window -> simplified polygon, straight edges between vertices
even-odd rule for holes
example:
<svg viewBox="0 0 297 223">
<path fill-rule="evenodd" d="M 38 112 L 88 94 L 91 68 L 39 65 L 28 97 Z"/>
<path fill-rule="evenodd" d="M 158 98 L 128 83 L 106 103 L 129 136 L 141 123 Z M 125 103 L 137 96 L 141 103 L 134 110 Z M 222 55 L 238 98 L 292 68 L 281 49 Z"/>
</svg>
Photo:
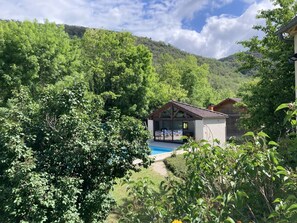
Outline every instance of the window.
<svg viewBox="0 0 297 223">
<path fill-rule="evenodd" d="M 183 130 L 188 130 L 188 122 L 183 122 L 183 126 L 182 124 L 183 127 Z"/>
</svg>

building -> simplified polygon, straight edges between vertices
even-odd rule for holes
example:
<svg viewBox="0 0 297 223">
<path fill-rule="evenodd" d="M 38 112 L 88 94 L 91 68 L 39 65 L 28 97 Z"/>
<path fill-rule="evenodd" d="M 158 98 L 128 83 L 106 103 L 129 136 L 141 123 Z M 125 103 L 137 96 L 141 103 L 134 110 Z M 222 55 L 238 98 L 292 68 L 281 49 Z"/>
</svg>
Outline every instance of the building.
<svg viewBox="0 0 297 223">
<path fill-rule="evenodd" d="M 228 115 L 206 109 L 198 108 L 194 106 L 188 104 L 175 101 L 171 101 L 166 104 L 149 115 L 148 120 L 148 129 L 151 133 L 155 141 L 172 142 L 180 143 L 184 142 L 182 136 L 192 137 L 196 140 L 206 139 L 212 142 L 214 139 L 218 139 L 221 143 L 225 143 L 226 139 L 226 119 Z"/>
<path fill-rule="evenodd" d="M 243 112 L 244 108 L 235 106 L 236 103 L 241 102 L 241 99 L 239 98 L 227 98 L 219 103 L 219 104 L 213 106 L 213 110 L 218 112 L 223 113 L 228 115 L 228 117 L 226 121 L 226 136 L 228 140 L 231 137 L 238 137 L 242 136 L 245 132 L 238 127 L 238 121 L 240 117 L 241 112 Z"/>
<path fill-rule="evenodd" d="M 295 53 L 290 59 L 294 61 L 295 61 L 295 96 L 297 99 L 297 16 L 290 21 L 279 29 L 276 33 L 280 38 L 281 40 L 289 42 L 294 43 L 294 53 Z"/>
</svg>

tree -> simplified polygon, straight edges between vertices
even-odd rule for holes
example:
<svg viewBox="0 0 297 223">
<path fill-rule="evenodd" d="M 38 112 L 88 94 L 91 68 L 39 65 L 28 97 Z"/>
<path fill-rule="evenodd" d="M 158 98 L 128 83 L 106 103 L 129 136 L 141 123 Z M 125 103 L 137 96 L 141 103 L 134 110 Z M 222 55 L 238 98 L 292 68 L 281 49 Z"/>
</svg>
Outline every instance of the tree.
<svg viewBox="0 0 297 223">
<path fill-rule="evenodd" d="M 293 44 L 286 43 L 279 40 L 275 33 L 279 28 L 293 18 L 297 12 L 297 2 L 293 0 L 273 0 L 274 9 L 259 11 L 258 18 L 265 20 L 265 25 L 256 25 L 254 29 L 264 32 L 264 36 L 262 39 L 258 37 L 254 37 L 247 41 L 242 42 L 243 46 L 247 47 L 249 53 L 245 53 L 241 55 L 241 60 L 244 62 L 243 69 L 254 69 L 259 80 L 256 84 L 251 86 L 251 93 L 242 98 L 248 109 L 248 116 L 242 120 L 246 128 L 253 130 L 258 130 L 262 129 L 266 132 L 273 138 L 281 136 L 287 131 L 288 127 L 283 125 L 284 114 L 274 112 L 278 105 L 290 101 L 294 101 L 294 65 L 288 63 L 288 56 L 292 54 L 293 50 Z"/>
<path fill-rule="evenodd" d="M 213 89 L 210 84 L 208 80 L 209 71 L 208 70 L 208 65 L 204 64 L 200 66 L 198 66 L 196 57 L 192 56 L 189 56 L 182 60 L 179 61 L 179 67 L 181 75 L 181 84 L 186 91 L 187 89 L 187 94 L 189 102 L 190 103 L 197 106 L 207 106 L 213 99 Z"/>
<path fill-rule="evenodd" d="M 46 22 L 42 24 L 27 22 L 22 23 L 1 21 L 0 26 L 0 166 L 0 222 L 103 222 L 115 202 L 109 194 L 117 178 L 125 176 L 127 172 L 136 168 L 133 162 L 136 158 L 142 160 L 144 166 L 148 166 L 150 162 L 149 156 L 150 151 L 147 145 L 148 133 L 139 120 L 125 115 L 138 111 L 140 113 L 146 109 L 148 84 L 151 58 L 150 54 L 144 47 L 134 47 L 128 34 L 119 34 L 116 44 L 124 43 L 130 47 L 122 48 L 112 43 L 108 51 L 114 47 L 113 55 L 102 52 L 102 58 L 97 57 L 93 60 L 82 59 L 80 55 L 82 41 L 78 39 L 71 40 L 62 27 Z M 122 109 L 122 113 L 105 103 L 114 102 L 104 99 L 110 91 L 96 92 L 107 83 L 117 83 L 111 90 L 121 90 L 112 94 L 116 95 L 121 93 L 123 102 L 117 101 L 116 108 Z M 88 66 L 93 73 L 98 67 L 106 72 L 99 81 L 95 75 L 90 79 L 91 72 L 84 74 L 84 69 Z M 144 107 L 130 110 L 128 101 L 144 102 Z M 96 49 L 97 44 L 90 39 L 88 47 Z M 102 42 L 107 46 L 109 42 Z M 106 62 L 95 63 L 102 60 Z M 114 55 L 116 60 L 112 61 Z M 113 38 L 108 41 L 113 42 Z"/>
<path fill-rule="evenodd" d="M 76 47 L 74 47 L 68 35 L 64 32 L 64 28 L 53 23 L 46 22 L 43 24 L 39 24 L 36 22 L 26 22 L 0 21 L 0 77 L 0 102 L 5 103 L 12 95 L 12 91 L 18 91 L 23 86 L 28 86 L 32 94 L 35 96 L 39 96 L 39 89 L 48 84 L 52 84 L 73 72 L 77 71 L 78 63 L 79 53 Z"/>
<path fill-rule="evenodd" d="M 204 64 L 200 66 L 197 63 L 197 58 L 193 56 L 188 56 L 182 59 L 175 59 L 168 54 L 163 54 L 165 55 L 160 56 L 158 66 L 157 64 L 156 69 L 158 76 L 158 81 L 154 88 L 159 88 L 160 97 L 162 97 L 164 103 L 171 99 L 176 100 L 187 102 L 197 106 L 206 106 L 213 98 L 213 89 L 210 84 L 208 80 L 208 73 L 209 75 L 208 66 Z"/>
<path fill-rule="evenodd" d="M 148 49 L 141 45 L 136 46 L 134 38 L 128 33 L 121 33 L 99 30 L 90 30 L 92 29 L 86 31 L 82 40 L 82 44 L 83 54 L 85 58 L 85 70 L 88 75 L 91 88 L 96 94 L 101 95 L 106 99 L 105 108 L 107 110 L 114 107 L 119 109 L 123 115 L 131 115 L 135 117 L 142 118 L 148 113 L 151 83 L 154 75 L 152 64 L 152 55 Z"/>
<path fill-rule="evenodd" d="M 169 101 L 170 100 L 176 100 L 183 101 L 186 99 L 187 95 L 187 90 L 185 90 L 181 84 L 181 75 L 180 70 L 178 64 L 178 60 L 174 59 L 171 55 L 167 54 L 164 54 L 159 57 L 159 61 L 156 65 L 157 79 L 156 84 L 153 86 L 155 90 L 153 91 L 156 92 L 155 98 L 159 98 L 160 103 L 157 107 Z"/>
<path fill-rule="evenodd" d="M 130 183 L 127 188 L 132 201 L 121 209 L 122 218 L 120 222 L 173 222 L 175 218 L 187 223 L 193 222 L 198 223 L 211 222 L 215 223 L 228 222 L 259 222 L 290 223 L 296 221 L 297 211 L 296 207 L 297 203 L 296 192 L 297 188 L 296 179 L 296 173 L 282 164 L 282 157 L 278 154 L 277 143 L 266 140 L 268 136 L 262 132 L 255 135 L 249 131 L 247 140 L 240 145 L 228 144 L 223 147 L 216 145 L 212 145 L 205 141 L 197 142 L 191 141 L 182 147 L 188 152 L 184 154 L 186 169 L 179 173 L 177 165 L 178 176 L 170 177 L 160 184 L 160 193 L 154 190 L 150 181 L 145 179 Z"/>
<path fill-rule="evenodd" d="M 8 101 L 8 107 L 1 107 L 0 113 L 0 222 L 102 222 L 110 211 L 114 203 L 109 194 L 116 178 L 124 176 L 128 170 L 135 169 L 134 160 L 141 159 L 146 167 L 151 162 L 148 156 L 150 152 L 146 142 L 149 135 L 140 122 L 132 117 L 119 116 L 116 112 L 112 112 L 104 121 L 101 120 L 103 104 L 103 100 L 99 96 L 87 91 L 88 87 L 84 82 L 79 82 L 77 76 L 67 80 L 67 85 L 62 81 L 45 89 L 39 100 L 32 100 L 26 88 L 22 88 L 19 93 Z"/>
</svg>

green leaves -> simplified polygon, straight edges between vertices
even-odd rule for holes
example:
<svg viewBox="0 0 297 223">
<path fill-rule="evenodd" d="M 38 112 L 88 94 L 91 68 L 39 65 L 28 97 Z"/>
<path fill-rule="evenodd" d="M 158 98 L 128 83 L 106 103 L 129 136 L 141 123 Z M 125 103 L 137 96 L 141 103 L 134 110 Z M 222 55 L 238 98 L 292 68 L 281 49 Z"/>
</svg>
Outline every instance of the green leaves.
<svg viewBox="0 0 297 223">
<path fill-rule="evenodd" d="M 77 65 L 78 52 L 75 46 L 71 45 L 70 39 L 61 26 L 59 27 L 52 23 L 46 21 L 45 24 L 39 24 L 36 22 L 14 22 L 0 21 L 0 27 L 3 41 L 0 47 L 1 68 L 0 69 L 0 89 L 1 87 L 0 100 L 4 103 L 13 96 L 13 91 L 19 91 L 22 85 L 29 87 L 33 97 L 38 97 L 41 92 L 41 88 L 46 85 L 55 83 L 78 68 Z"/>
<path fill-rule="evenodd" d="M 243 123 L 246 128 L 253 131 L 263 130 L 270 135 L 273 140 L 283 135 L 292 130 L 289 124 L 279 125 L 284 121 L 285 114 L 280 112 L 275 112 L 275 109 L 279 110 L 284 109 L 287 105 L 282 103 L 287 101 L 291 101 L 295 100 L 294 95 L 294 65 L 287 62 L 288 55 L 294 53 L 293 45 L 280 40 L 275 33 L 280 27 L 287 24 L 297 13 L 297 3 L 293 0 L 271 0 L 275 7 L 269 10 L 261 10 L 257 17 L 265 21 L 265 25 L 258 25 L 253 28 L 260 30 L 264 33 L 264 38 L 254 37 L 247 41 L 243 41 L 242 45 L 248 49 L 248 53 L 241 54 L 241 60 L 243 63 L 243 67 L 255 72 L 259 81 L 249 87 L 249 92 L 244 96 L 243 101 L 247 106 L 248 110 L 248 114 L 243 119 Z"/>
<path fill-rule="evenodd" d="M 148 49 L 140 45 L 137 46 L 134 39 L 131 34 L 105 31 L 101 30 L 87 30 L 82 40 L 82 48 L 84 64 L 85 64 L 83 68 L 87 76 L 91 89 L 95 94 L 102 95 L 105 101 L 105 111 L 115 107 L 120 110 L 123 115 L 129 115 L 139 118 L 147 116 L 151 95 L 156 92 L 151 92 L 152 83 L 154 76 L 152 64 L 152 56 Z"/>
<path fill-rule="evenodd" d="M 148 133 L 140 121 L 122 114 L 142 117 L 148 109 L 148 90 L 151 72 L 151 55 L 143 46 L 136 47 L 130 34 L 121 34 L 107 35 L 101 40 L 94 31 L 95 38 L 86 40 L 85 45 L 90 57 L 80 57 L 79 41 L 70 39 L 61 26 L 46 22 L 42 24 L 27 22 L 11 22 L 1 21 L 0 26 L 0 58 L 2 66 L 0 68 L 0 104 L 5 107 L 0 107 L 0 222 L 102 222 L 115 204 L 109 194 L 115 179 L 125 176 L 127 171 L 135 169 L 134 160 L 141 159 L 146 167 L 152 162 L 149 157 L 150 151 L 147 145 Z M 86 71 L 86 75 L 81 73 L 87 67 Z M 119 107 L 121 113 L 113 107 Z"/>
<path fill-rule="evenodd" d="M 134 200 L 145 201 L 144 209 L 134 209 L 130 210 L 129 217 L 133 216 L 139 220 L 157 216 L 158 222 L 169 222 L 173 219 L 181 219 L 186 222 L 218 222 L 251 222 L 255 221 L 274 222 L 293 222 L 297 212 L 296 203 L 296 197 L 290 195 L 295 193 L 297 188 L 295 174 L 291 174 L 285 167 L 281 166 L 282 161 L 277 151 L 275 142 L 267 143 L 268 135 L 262 132 L 255 134 L 251 132 L 246 135 L 251 136 L 250 140 L 240 145 L 225 145 L 223 149 L 219 146 L 213 146 L 205 141 L 201 142 L 190 141 L 186 144 L 182 146 L 188 152 L 184 154 L 186 161 L 187 169 L 182 178 L 175 177 L 169 179 L 162 184 L 165 191 L 158 195 L 146 196 L 142 193 L 139 193 Z M 144 214 L 146 209 L 152 210 L 148 216 Z M 157 215 L 161 209 L 163 210 L 162 215 Z M 143 189 L 137 188 L 142 192 Z M 126 212 L 123 213 L 126 218 Z"/>
</svg>

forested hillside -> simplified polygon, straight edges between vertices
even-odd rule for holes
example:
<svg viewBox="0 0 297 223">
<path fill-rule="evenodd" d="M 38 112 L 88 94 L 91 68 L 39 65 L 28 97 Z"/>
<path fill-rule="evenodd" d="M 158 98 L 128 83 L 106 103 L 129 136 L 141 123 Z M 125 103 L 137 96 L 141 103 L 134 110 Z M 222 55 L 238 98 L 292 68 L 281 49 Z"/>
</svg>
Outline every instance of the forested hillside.
<svg viewBox="0 0 297 223">
<path fill-rule="evenodd" d="M 153 41 L 152 39 L 144 37 L 136 37 L 136 44 L 141 44 L 149 48 L 153 55 L 153 63 L 155 67 L 161 66 L 163 56 L 167 54 L 175 60 L 180 59 L 185 59 L 189 56 L 194 56 L 197 60 L 197 64 L 200 65 L 207 64 L 209 73 L 207 77 L 212 88 L 214 92 L 214 96 L 210 97 L 213 99 L 209 102 L 215 103 L 227 97 L 231 97 L 236 96 L 238 89 L 242 83 L 250 79 L 253 74 L 252 72 L 239 71 L 240 65 L 237 59 L 236 55 L 230 55 L 229 57 L 218 60 L 190 54 L 184 51 L 180 50 L 169 44 L 159 41 Z M 87 28 L 85 27 L 73 26 L 65 25 L 65 31 L 72 37 L 76 36 L 80 38 L 82 37 Z"/>
<path fill-rule="evenodd" d="M 240 85 L 244 82 L 248 80 L 252 74 L 247 76 L 245 72 L 239 72 L 240 64 L 235 55 L 228 56 L 229 60 L 224 58 L 219 60 L 204 57 L 196 55 L 192 55 L 197 58 L 198 65 L 208 64 L 209 69 L 209 73 L 208 78 L 211 85 L 217 93 L 215 101 L 220 100 L 226 97 L 230 97 L 235 96 Z M 168 54 L 177 59 L 181 58 L 185 58 L 191 54 L 180 50 L 176 48 L 169 44 L 162 42 L 157 42 L 147 38 L 138 37 L 137 42 L 146 46 L 152 51 L 154 60 L 154 64 L 160 63 L 160 56 L 164 54 Z"/>
</svg>

